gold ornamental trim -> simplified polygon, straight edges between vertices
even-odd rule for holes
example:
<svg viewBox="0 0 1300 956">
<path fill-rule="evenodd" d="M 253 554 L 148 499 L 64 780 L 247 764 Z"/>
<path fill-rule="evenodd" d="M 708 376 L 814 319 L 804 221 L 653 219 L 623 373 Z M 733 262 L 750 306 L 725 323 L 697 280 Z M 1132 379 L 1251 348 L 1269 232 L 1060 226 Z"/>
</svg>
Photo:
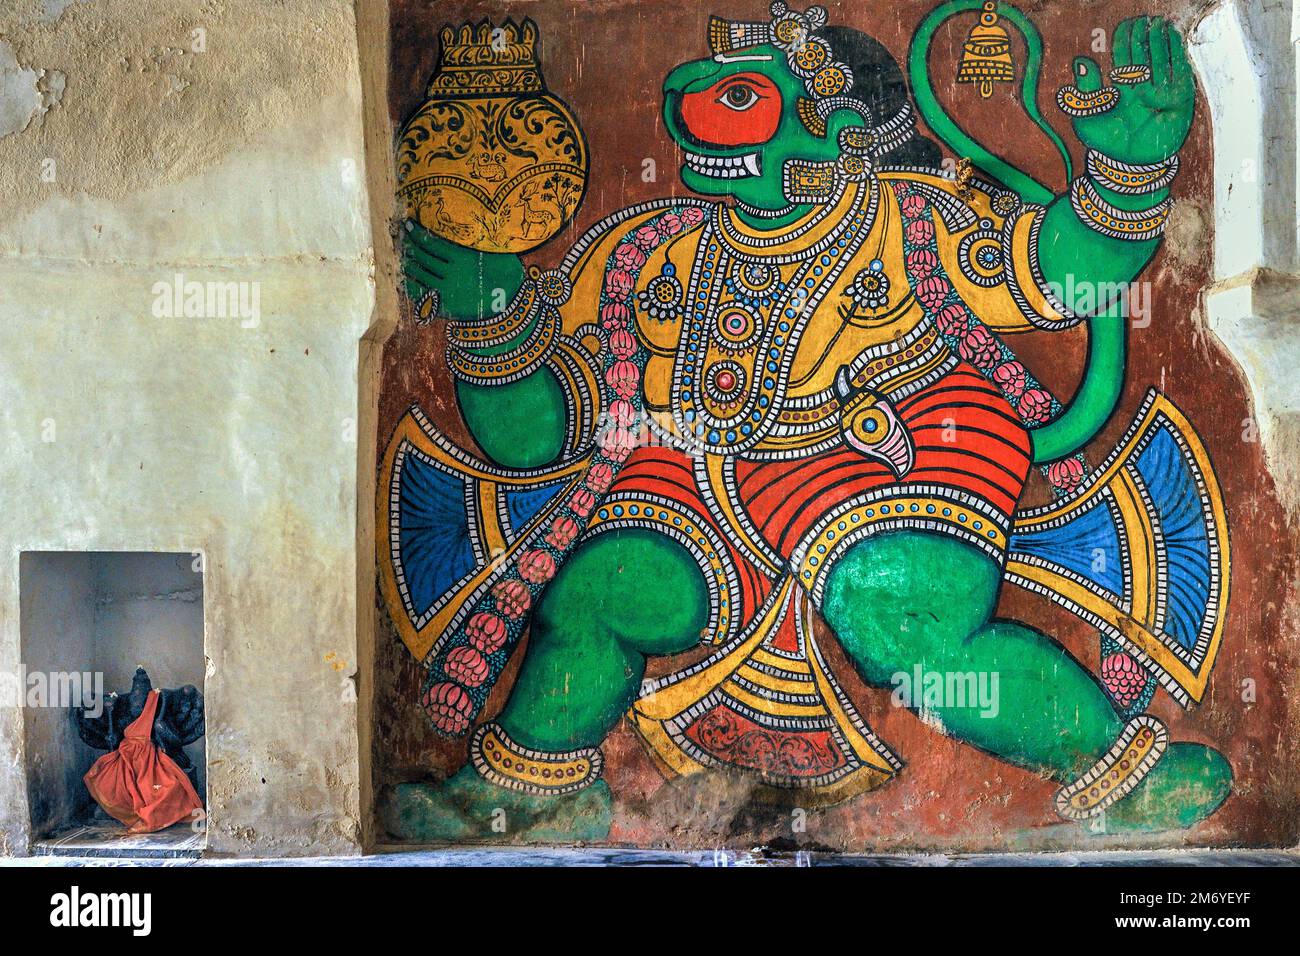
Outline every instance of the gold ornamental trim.
<svg viewBox="0 0 1300 956">
<path fill-rule="evenodd" d="M 535 795 L 556 795 L 574 792 L 588 786 L 600 777 L 603 767 L 603 757 L 599 749 L 594 747 L 558 753 L 547 753 L 524 747 L 511 739 L 500 725 L 494 722 L 480 726 L 473 739 L 470 749 L 472 763 L 479 774 L 492 783 L 514 790 Z"/>
<path fill-rule="evenodd" d="M 1168 745 L 1167 729 L 1158 719 L 1149 715 L 1142 715 L 1130 721 L 1110 751 L 1078 780 L 1058 791 L 1055 797 L 1057 813 L 1068 819 L 1081 821 L 1095 817 L 1136 788 L 1164 754 Z"/>
<path fill-rule="evenodd" d="M 440 32 L 441 51 L 438 71 L 431 81 L 427 93 L 431 98 L 510 94 L 543 91 L 544 87 L 536 49 L 538 34 L 537 25 L 529 18 L 517 24 L 508 19 L 498 26 L 486 21 L 454 27 L 446 26 Z"/>
</svg>

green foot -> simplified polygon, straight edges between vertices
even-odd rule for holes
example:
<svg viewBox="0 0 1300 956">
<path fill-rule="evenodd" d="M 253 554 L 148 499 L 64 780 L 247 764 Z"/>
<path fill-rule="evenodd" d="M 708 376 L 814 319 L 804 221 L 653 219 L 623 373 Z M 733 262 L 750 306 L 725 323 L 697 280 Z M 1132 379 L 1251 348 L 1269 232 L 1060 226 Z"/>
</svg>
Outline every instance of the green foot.
<svg viewBox="0 0 1300 956">
<path fill-rule="evenodd" d="M 441 785 L 411 783 L 394 786 L 384 809 L 384 824 L 391 835 L 403 841 L 423 843 L 569 843 L 599 842 L 608 838 L 611 822 L 611 794 L 603 779 L 576 793 L 555 797 L 531 796 L 497 786 L 483 779 L 470 767 L 465 767 Z"/>
<path fill-rule="evenodd" d="M 1172 743 L 1165 754 L 1137 788 L 1106 811 L 1105 824 L 1107 831 L 1149 831 L 1185 829 L 1208 817 L 1226 800 L 1231 790 L 1232 770 L 1227 761 L 1220 753 L 1206 746 L 1190 743 Z"/>
</svg>

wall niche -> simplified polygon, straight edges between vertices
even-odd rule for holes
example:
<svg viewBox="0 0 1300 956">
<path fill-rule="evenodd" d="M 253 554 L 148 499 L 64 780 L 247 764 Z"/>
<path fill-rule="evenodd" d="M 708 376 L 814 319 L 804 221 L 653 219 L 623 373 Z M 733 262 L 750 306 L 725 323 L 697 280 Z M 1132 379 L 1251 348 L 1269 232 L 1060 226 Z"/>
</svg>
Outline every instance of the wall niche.
<svg viewBox="0 0 1300 956">
<path fill-rule="evenodd" d="M 87 745 L 78 730 L 74 707 L 83 701 L 92 705 L 97 695 L 129 694 L 139 666 L 144 668 L 154 690 L 192 686 L 202 693 L 205 673 L 204 632 L 204 590 L 201 557 L 187 553 L 138 552 L 23 552 L 20 561 L 22 681 L 27 792 L 34 854 L 196 856 L 205 846 L 203 815 L 153 833 L 135 835 L 95 804 L 82 778 L 104 751 Z M 182 749 L 192 769 L 189 776 L 201 801 L 206 799 L 206 744 L 202 737 Z"/>
</svg>

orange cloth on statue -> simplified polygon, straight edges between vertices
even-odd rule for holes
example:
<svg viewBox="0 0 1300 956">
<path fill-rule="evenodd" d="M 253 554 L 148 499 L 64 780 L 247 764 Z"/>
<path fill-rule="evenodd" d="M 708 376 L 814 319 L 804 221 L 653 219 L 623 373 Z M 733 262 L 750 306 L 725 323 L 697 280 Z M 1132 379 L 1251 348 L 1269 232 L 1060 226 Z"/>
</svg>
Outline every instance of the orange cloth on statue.
<svg viewBox="0 0 1300 956">
<path fill-rule="evenodd" d="M 152 741 L 152 730 L 160 698 L 159 691 L 152 690 L 141 715 L 126 728 L 123 740 L 117 749 L 100 757 L 86 774 L 84 780 L 92 796 L 105 811 L 136 833 L 155 832 L 192 817 L 195 810 L 201 810 L 201 801 L 183 770 Z"/>
</svg>

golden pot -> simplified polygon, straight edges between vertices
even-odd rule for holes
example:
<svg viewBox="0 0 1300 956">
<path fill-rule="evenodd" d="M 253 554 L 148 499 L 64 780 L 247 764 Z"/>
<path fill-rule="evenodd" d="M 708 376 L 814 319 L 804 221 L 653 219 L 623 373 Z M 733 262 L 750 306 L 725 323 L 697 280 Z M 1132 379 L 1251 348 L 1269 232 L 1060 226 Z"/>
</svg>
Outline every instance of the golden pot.
<svg viewBox="0 0 1300 956">
<path fill-rule="evenodd" d="M 557 234 L 575 214 L 585 188 L 589 157 L 583 132 L 568 106 L 546 91 L 536 53 L 537 27 L 529 18 L 518 26 L 508 20 L 499 28 L 487 23 L 442 28 L 440 62 L 428 89 L 429 97 L 403 128 L 397 152 L 398 193 L 405 203 L 406 214 L 434 233 L 460 245 L 488 252 L 524 253 L 541 245 Z"/>
</svg>

